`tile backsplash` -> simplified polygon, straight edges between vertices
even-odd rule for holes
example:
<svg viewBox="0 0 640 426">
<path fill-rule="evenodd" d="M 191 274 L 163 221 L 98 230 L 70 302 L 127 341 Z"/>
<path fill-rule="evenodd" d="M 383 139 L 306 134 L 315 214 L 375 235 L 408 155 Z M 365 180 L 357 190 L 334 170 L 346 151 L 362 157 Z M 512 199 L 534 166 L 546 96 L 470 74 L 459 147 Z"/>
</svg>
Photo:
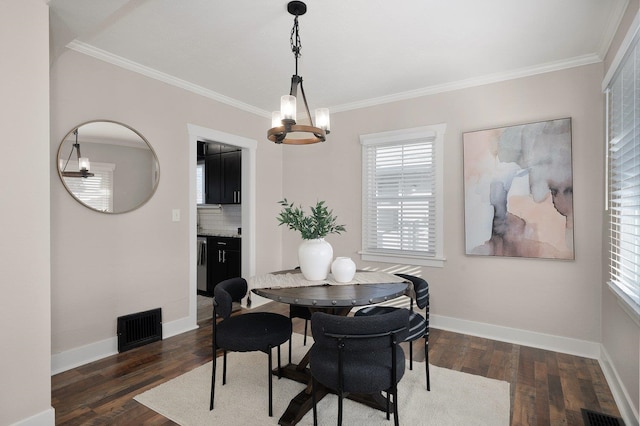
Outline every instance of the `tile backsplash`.
<svg viewBox="0 0 640 426">
<path fill-rule="evenodd" d="M 221 208 L 197 208 L 197 215 L 198 231 L 209 233 L 216 233 L 216 232 L 236 234 L 240 226 L 241 228 L 241 205 L 221 205 Z"/>
</svg>

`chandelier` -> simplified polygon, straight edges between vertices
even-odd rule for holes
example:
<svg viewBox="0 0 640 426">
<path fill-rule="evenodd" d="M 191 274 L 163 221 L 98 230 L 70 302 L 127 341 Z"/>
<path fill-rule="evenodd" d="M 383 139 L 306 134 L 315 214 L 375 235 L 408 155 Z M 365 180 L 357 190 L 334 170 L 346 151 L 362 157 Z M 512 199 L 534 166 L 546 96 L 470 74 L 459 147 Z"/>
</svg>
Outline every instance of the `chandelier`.
<svg viewBox="0 0 640 426">
<path fill-rule="evenodd" d="M 329 109 L 321 108 L 315 110 L 316 127 L 313 123 L 304 91 L 302 77 L 298 75 L 298 58 L 300 57 L 301 43 L 299 34 L 298 17 L 306 13 L 307 7 L 303 1 L 290 1 L 287 7 L 288 12 L 294 16 L 294 22 L 290 38 L 291 49 L 295 58 L 295 73 L 291 79 L 291 86 L 289 95 L 281 96 L 280 111 L 272 112 L 272 128 L 267 131 L 268 139 L 278 144 L 289 144 L 300 145 L 311 144 L 325 141 L 326 135 L 330 133 L 330 126 Z M 304 111 L 310 125 L 302 124 L 297 124 L 297 106 L 298 86 L 304 105 Z"/>
<path fill-rule="evenodd" d="M 62 170 L 61 173 L 63 177 L 77 177 L 82 178 L 93 177 L 95 174 L 90 172 L 90 160 L 86 157 L 82 157 L 80 151 L 80 145 L 78 141 L 78 130 L 77 128 L 72 132 L 75 136 L 75 143 L 72 145 L 71 150 Z M 70 160 L 75 148 L 77 155 L 78 171 L 68 171 L 67 166 Z"/>
</svg>

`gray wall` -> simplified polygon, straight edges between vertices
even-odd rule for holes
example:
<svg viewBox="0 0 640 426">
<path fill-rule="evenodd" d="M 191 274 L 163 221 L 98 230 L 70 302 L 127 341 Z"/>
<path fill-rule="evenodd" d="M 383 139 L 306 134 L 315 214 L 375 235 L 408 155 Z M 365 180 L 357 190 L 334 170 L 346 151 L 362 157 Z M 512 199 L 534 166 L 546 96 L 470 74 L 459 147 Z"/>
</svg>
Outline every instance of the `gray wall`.
<svg viewBox="0 0 640 426">
<path fill-rule="evenodd" d="M 50 358 L 50 264 L 49 183 L 53 161 L 49 151 L 49 118 L 48 7 L 43 0 L 8 0 L 2 2 L 0 17 L 0 52 L 3 64 L 0 68 L 0 125 L 3 135 L 4 164 L 0 171 L 2 211 L 0 215 L 0 270 L 2 293 L 0 300 L 0 340 L 2 344 L 0 370 L 0 424 L 7 425 L 29 418 L 40 424 L 54 424 L 54 414 L 51 403 Z"/>
<path fill-rule="evenodd" d="M 190 186 L 189 134 L 187 125 L 191 124 L 259 141 L 256 153 L 256 219 L 259 232 L 256 243 L 256 272 L 263 273 L 281 267 L 280 231 L 271 220 L 278 213 L 275 201 L 281 198 L 282 165 L 281 150 L 264 139 L 269 119 L 256 116 L 75 52 L 67 51 L 57 58 L 51 69 L 51 149 L 54 153 L 60 141 L 68 131 L 83 122 L 98 119 L 114 120 L 132 127 L 145 137 L 154 148 L 160 164 L 160 181 L 155 195 L 140 209 L 120 215 L 105 215 L 85 208 L 69 196 L 57 176 L 51 182 L 52 308 L 52 349 L 54 357 L 89 345 L 94 347 L 89 353 L 99 355 L 100 351 L 111 350 L 116 333 L 116 318 L 121 315 L 158 307 L 163 309 L 163 323 L 168 324 L 188 318 L 190 307 L 190 231 L 195 232 L 195 204 L 189 204 Z M 181 210 L 181 222 L 172 222 L 173 209 Z M 82 251 L 77 249 L 79 235 L 83 237 Z M 193 207 L 194 221 L 192 231 L 189 213 Z"/>
<path fill-rule="evenodd" d="M 601 235 L 598 231 L 602 222 L 603 198 L 603 97 L 599 89 L 603 65 L 596 64 L 369 108 L 337 114 L 333 117 L 330 139 L 325 144 L 304 150 L 285 150 L 285 171 L 283 193 L 288 199 L 308 204 L 324 198 L 347 227 L 345 235 L 329 237 L 335 254 L 353 257 L 359 267 L 396 268 L 395 264 L 373 264 L 360 261 L 359 254 L 361 235 L 361 152 L 358 135 L 442 123 L 447 124 L 444 146 L 445 267 L 441 268 L 419 268 L 419 273 L 431 283 L 432 315 L 522 330 L 592 343 L 595 347 L 600 340 L 601 264 L 592 260 L 601 258 Z M 462 138 L 463 132 L 565 117 L 572 117 L 572 132 L 576 261 L 568 261 L 466 256 L 464 246 L 464 216 Z M 284 234 L 284 259 L 292 258 L 298 243 L 297 236 L 289 232 Z"/>
</svg>

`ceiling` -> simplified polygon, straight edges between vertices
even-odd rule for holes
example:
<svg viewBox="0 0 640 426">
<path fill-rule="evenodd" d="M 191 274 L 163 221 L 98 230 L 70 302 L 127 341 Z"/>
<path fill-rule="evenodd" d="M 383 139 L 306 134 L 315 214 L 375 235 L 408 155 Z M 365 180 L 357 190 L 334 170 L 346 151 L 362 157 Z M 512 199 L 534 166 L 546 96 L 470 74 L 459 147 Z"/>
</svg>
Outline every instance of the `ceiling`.
<svg viewBox="0 0 640 426">
<path fill-rule="evenodd" d="M 602 61 L 629 0 L 394 0 L 307 0 L 308 12 L 298 19 L 303 53 L 298 63 L 310 109 L 328 107 L 335 112 Z M 286 10 L 287 0 L 50 0 L 52 61 L 65 50 L 65 46 L 260 115 L 270 118 L 270 111 L 279 109 L 279 97 L 288 93 L 295 62 L 289 40 L 294 18 Z"/>
</svg>

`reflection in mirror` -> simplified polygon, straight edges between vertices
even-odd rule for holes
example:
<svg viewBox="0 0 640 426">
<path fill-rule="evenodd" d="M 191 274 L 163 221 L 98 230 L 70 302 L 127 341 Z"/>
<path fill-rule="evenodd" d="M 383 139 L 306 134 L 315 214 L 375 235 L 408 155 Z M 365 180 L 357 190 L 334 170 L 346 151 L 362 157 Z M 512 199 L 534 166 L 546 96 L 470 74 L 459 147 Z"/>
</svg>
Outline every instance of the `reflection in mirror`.
<svg viewBox="0 0 640 426">
<path fill-rule="evenodd" d="M 159 166 L 156 155 L 148 141 L 138 132 L 126 125 L 109 120 L 99 120 L 85 123 L 71 130 L 61 142 L 57 156 L 58 173 L 65 187 L 76 200 L 87 207 L 97 211 L 108 213 L 124 213 L 135 209 L 146 203 L 156 190 L 159 180 Z"/>
</svg>

